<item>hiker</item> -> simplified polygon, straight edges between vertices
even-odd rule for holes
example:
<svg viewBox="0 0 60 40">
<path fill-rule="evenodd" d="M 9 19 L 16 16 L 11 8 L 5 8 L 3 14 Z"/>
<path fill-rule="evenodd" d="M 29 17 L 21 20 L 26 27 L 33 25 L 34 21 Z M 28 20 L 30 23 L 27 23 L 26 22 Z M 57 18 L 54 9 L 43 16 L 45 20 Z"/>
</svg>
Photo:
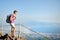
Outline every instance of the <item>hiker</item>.
<svg viewBox="0 0 60 40">
<path fill-rule="evenodd" d="M 13 14 L 8 15 L 6 21 L 6 22 L 10 24 L 11 28 L 11 37 L 14 37 L 14 33 L 16 28 L 15 29 L 14 21 L 16 18 L 16 16 L 17 10 L 15 10 L 14 9 Z"/>
</svg>

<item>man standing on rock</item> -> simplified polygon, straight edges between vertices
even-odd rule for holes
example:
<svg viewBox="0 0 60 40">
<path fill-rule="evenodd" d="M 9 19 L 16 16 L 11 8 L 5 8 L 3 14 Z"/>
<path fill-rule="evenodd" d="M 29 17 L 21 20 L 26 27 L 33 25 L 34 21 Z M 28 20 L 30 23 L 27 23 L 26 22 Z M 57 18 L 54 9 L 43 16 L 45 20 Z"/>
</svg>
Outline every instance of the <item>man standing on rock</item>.
<svg viewBox="0 0 60 40">
<path fill-rule="evenodd" d="M 16 17 L 17 10 L 15 10 L 14 9 L 13 14 L 11 14 L 8 16 L 7 17 L 6 22 L 10 24 L 11 28 L 11 37 L 14 37 L 15 27 L 14 22 L 16 21 L 13 21 L 17 18 Z"/>
</svg>

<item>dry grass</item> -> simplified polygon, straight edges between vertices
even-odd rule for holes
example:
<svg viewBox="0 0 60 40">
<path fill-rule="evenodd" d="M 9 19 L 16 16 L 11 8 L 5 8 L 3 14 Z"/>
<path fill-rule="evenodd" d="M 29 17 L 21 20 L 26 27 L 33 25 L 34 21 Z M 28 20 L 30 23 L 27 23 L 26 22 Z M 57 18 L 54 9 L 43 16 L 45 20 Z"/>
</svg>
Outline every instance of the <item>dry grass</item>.
<svg viewBox="0 0 60 40">
<path fill-rule="evenodd" d="M 18 37 L 20 38 L 17 38 L 17 40 L 26 40 L 22 37 Z"/>
</svg>

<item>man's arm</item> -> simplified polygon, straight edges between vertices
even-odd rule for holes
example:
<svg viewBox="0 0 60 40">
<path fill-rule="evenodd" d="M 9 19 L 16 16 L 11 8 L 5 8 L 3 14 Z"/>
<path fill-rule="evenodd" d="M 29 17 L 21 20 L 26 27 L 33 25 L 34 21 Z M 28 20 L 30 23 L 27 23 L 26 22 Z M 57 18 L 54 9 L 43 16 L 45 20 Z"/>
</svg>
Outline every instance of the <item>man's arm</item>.
<svg viewBox="0 0 60 40">
<path fill-rule="evenodd" d="M 10 16 L 10 20 L 11 22 L 13 18 L 11 17 L 13 16 Z"/>
<path fill-rule="evenodd" d="M 13 15 L 11 15 L 10 20 L 11 21 L 14 19 L 16 19 L 16 16 L 13 17 Z"/>
</svg>

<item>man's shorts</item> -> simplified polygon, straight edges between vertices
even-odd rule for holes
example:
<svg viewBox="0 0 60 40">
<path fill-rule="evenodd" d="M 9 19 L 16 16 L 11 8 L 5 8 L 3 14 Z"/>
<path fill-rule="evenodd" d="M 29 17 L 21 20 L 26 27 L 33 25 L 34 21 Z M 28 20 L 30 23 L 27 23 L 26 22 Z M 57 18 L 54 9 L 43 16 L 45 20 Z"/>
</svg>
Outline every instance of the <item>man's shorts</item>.
<svg viewBox="0 0 60 40">
<path fill-rule="evenodd" d="M 10 23 L 11 27 L 14 28 L 15 28 L 15 27 L 14 23 Z"/>
</svg>

